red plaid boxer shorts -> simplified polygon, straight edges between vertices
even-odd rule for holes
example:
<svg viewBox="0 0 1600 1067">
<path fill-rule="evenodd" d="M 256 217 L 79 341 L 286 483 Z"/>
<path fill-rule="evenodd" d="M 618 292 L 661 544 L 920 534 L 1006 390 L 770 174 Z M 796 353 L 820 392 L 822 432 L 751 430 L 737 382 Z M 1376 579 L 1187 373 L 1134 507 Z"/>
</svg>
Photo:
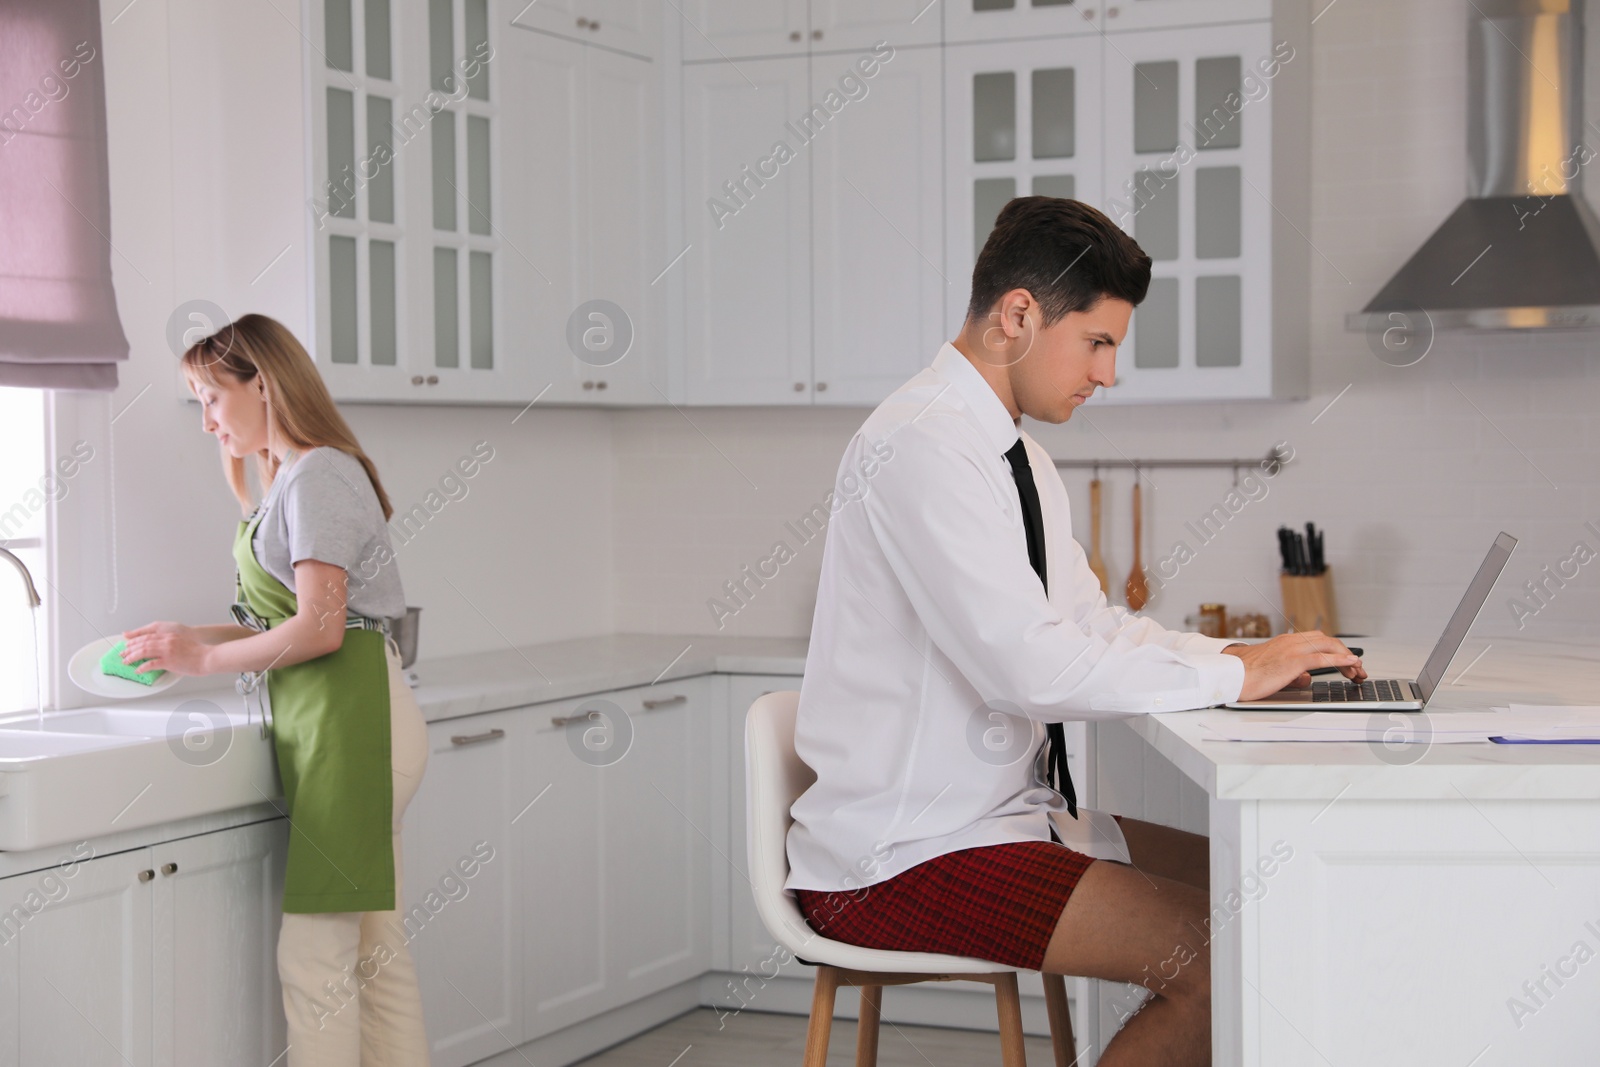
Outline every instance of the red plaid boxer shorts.
<svg viewBox="0 0 1600 1067">
<path fill-rule="evenodd" d="M 1094 859 L 1052 841 L 1027 841 L 966 849 L 933 858 L 883 882 L 849 891 L 836 892 L 795 889 L 801 909 L 812 929 L 830 939 L 867 948 L 944 954 L 987 960 L 1023 970 L 1039 971 L 1049 942 L 1070 895 Z"/>
</svg>

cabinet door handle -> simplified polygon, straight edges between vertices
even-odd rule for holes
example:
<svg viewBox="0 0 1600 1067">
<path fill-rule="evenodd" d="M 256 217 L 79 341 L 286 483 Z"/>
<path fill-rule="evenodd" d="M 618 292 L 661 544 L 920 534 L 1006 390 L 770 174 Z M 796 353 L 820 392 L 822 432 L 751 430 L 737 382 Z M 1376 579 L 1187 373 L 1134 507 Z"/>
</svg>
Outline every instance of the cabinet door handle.
<svg viewBox="0 0 1600 1067">
<path fill-rule="evenodd" d="M 652 710 L 663 707 L 681 704 L 687 702 L 687 696 L 683 694 L 678 694 L 669 697 L 643 700 L 642 705 L 645 710 Z"/>
<path fill-rule="evenodd" d="M 166 876 L 174 875 L 178 870 L 178 865 L 174 862 L 165 863 L 161 868 L 161 873 Z"/>
<path fill-rule="evenodd" d="M 816 29 L 812 31 L 812 40 L 821 40 L 823 37 L 823 31 L 820 29 Z"/>
<path fill-rule="evenodd" d="M 469 735 L 455 735 L 451 737 L 451 743 L 457 747 L 501 739 L 506 736 L 505 731 L 499 728 L 494 728 L 479 734 Z"/>
<path fill-rule="evenodd" d="M 586 712 L 563 716 L 554 716 L 551 720 L 553 727 L 563 727 L 580 722 L 596 720 L 599 716 L 599 711 Z"/>
<path fill-rule="evenodd" d="M 597 390 L 604 390 L 607 388 L 607 384 L 606 380 L 596 380 L 595 386 Z"/>
<path fill-rule="evenodd" d="M 580 29 L 586 29 L 589 25 L 588 19 L 580 16 L 576 21 L 577 27 Z"/>
<path fill-rule="evenodd" d="M 413 375 L 410 382 L 415 386 L 419 386 L 424 384 L 425 380 L 421 375 Z"/>
<path fill-rule="evenodd" d="M 802 40 L 802 34 L 798 31 L 791 31 L 789 38 L 792 42 L 798 42 Z"/>
<path fill-rule="evenodd" d="M 601 26 L 598 20 L 591 20 L 589 28 L 592 32 L 600 30 Z"/>
<path fill-rule="evenodd" d="M 138 881 L 142 883 L 150 882 L 155 876 L 154 871 L 150 869 L 146 869 L 138 872 L 137 877 Z"/>
<path fill-rule="evenodd" d="M 427 378 L 427 385 L 437 385 L 439 381 L 438 375 L 429 375 Z"/>
<path fill-rule="evenodd" d="M 825 381 L 820 381 L 816 383 L 816 390 L 819 392 L 827 390 L 828 386 Z"/>
<path fill-rule="evenodd" d="M 792 389 L 796 392 L 802 392 L 806 389 L 804 383 L 800 382 L 795 382 Z"/>
</svg>

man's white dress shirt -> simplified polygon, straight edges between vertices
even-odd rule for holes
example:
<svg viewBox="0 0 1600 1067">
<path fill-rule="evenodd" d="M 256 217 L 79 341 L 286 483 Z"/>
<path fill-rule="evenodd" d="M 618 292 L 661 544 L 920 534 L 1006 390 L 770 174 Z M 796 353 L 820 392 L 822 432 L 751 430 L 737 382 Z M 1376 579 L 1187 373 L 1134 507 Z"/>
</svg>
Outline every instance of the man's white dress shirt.
<svg viewBox="0 0 1600 1067">
<path fill-rule="evenodd" d="M 1229 641 L 1173 631 L 1108 603 L 1071 532 L 1070 501 L 1050 456 L 1028 436 L 1023 437 L 1042 506 L 1050 595 L 1029 564 L 1019 493 L 1004 453 L 1018 441 L 1019 429 L 987 382 L 952 344 L 943 345 L 932 365 L 895 392 L 869 416 L 844 452 L 834 494 L 846 500 L 829 523 L 796 727 L 797 754 L 817 773 L 817 781 L 794 803 L 788 887 L 839 891 L 880 882 L 939 855 L 978 846 L 1049 838 L 1049 813 L 1066 807 L 1036 768 L 1047 722 L 1102 719 L 1203 707 L 1239 698 L 1244 662 L 1221 651 Z"/>
</svg>

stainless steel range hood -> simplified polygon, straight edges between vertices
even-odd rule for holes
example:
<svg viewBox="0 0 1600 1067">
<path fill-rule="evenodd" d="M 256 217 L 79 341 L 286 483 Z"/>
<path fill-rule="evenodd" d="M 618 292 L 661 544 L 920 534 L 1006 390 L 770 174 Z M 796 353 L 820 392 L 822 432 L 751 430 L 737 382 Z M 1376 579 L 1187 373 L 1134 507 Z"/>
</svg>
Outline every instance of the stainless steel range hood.
<svg viewBox="0 0 1600 1067">
<path fill-rule="evenodd" d="M 1426 311 L 1436 329 L 1519 329 L 1600 325 L 1600 225 L 1581 192 L 1581 171 L 1598 156 L 1585 142 L 1582 109 L 1582 0 L 1469 0 L 1468 57 L 1468 197 L 1363 310 L 1346 316 L 1350 330 L 1392 326 L 1395 312 Z"/>
</svg>

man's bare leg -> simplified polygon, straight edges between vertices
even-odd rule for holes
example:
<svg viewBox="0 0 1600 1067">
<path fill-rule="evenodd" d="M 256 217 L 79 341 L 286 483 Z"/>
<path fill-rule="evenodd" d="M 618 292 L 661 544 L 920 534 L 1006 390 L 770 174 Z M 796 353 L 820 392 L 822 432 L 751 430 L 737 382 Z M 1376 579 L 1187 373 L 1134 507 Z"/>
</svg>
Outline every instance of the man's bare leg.
<svg viewBox="0 0 1600 1067">
<path fill-rule="evenodd" d="M 1158 1063 L 1168 1067 L 1203 1067 L 1210 1064 L 1210 959 L 1206 933 L 1208 894 L 1204 888 L 1155 873 L 1158 869 L 1198 878 L 1195 843 L 1167 835 L 1194 836 L 1125 818 L 1122 825 L 1138 869 L 1106 860 L 1091 864 L 1071 896 L 1048 946 L 1043 969 L 1048 972 L 1143 984 L 1153 995 L 1106 1047 L 1099 1062 L 1104 1067 L 1138 1067 Z"/>
<path fill-rule="evenodd" d="M 1135 866 L 1146 873 L 1185 883 L 1205 891 L 1209 889 L 1209 840 L 1203 836 L 1139 820 L 1123 817 L 1119 823 Z"/>
</svg>

